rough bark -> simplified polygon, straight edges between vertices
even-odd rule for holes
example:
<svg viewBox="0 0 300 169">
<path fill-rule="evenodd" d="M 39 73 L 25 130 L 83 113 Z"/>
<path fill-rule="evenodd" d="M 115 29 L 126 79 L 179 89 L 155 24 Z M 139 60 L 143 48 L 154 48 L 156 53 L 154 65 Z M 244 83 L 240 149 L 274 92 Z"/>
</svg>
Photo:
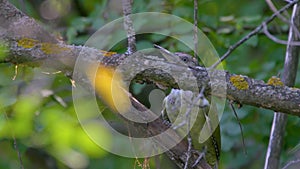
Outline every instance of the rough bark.
<svg viewBox="0 0 300 169">
<path fill-rule="evenodd" d="M 132 65 L 122 70 L 125 78 L 135 76 L 135 81 L 142 82 L 152 82 L 164 86 L 177 88 L 178 86 L 172 76 L 165 72 L 169 71 L 179 75 L 186 71 L 187 67 L 170 63 L 157 56 L 142 54 L 137 54 L 129 59 L 124 56 L 126 55 L 118 54 L 108 57 L 102 52 L 96 49 L 81 46 L 47 43 L 43 43 L 36 39 L 32 39 L 28 37 L 24 37 L 19 39 L 4 38 L 8 51 L 7 55 L 2 61 L 31 66 L 41 66 L 63 72 L 68 76 L 72 75 L 73 70 L 76 60 L 79 55 L 87 62 L 92 63 L 98 62 L 104 65 L 116 67 L 123 65 Z M 193 86 L 190 82 L 196 77 L 198 83 L 198 87 L 201 89 L 203 85 L 207 86 L 211 86 L 217 91 L 210 91 L 210 87 L 206 87 L 207 93 L 226 98 L 241 104 L 245 104 L 293 115 L 300 116 L 300 90 L 297 88 L 293 88 L 281 85 L 283 84 L 272 76 L 267 84 L 261 80 L 256 80 L 246 76 L 231 74 L 225 71 L 214 70 L 208 73 L 207 70 L 200 67 L 189 67 L 190 71 L 194 74 L 195 77 L 185 76 L 179 76 L 177 80 L 183 83 L 182 87 L 187 89 Z M 226 84 L 216 81 L 208 81 L 212 77 L 217 80 L 218 75 L 220 77 L 226 77 Z M 227 93 L 218 93 L 218 90 L 225 87 L 227 88 Z M 154 67 L 158 69 L 142 70 L 146 67 Z M 36 43 L 30 47 L 29 43 Z M 136 72 L 143 72 L 139 74 L 135 75 Z"/>
<path fill-rule="evenodd" d="M 180 74 L 188 69 L 192 72 L 194 76 L 180 76 L 178 80 L 183 82 L 183 88 L 189 88 L 193 84 L 189 83 L 196 77 L 197 84 L 200 89 L 205 85 L 207 94 L 211 94 L 220 97 L 225 97 L 238 103 L 251 105 L 293 115 L 300 116 L 300 90 L 295 88 L 284 86 L 274 78 L 267 83 L 244 76 L 231 74 L 225 71 L 214 70 L 213 72 L 209 72 L 205 69 L 200 67 L 191 67 L 189 68 L 162 60 L 159 56 L 143 54 L 137 54 L 130 59 L 122 54 L 117 54 L 107 57 L 105 52 L 96 49 L 83 46 L 66 45 L 57 41 L 51 34 L 46 31 L 32 19 L 25 15 L 5 0 L 0 0 L 0 35 L 1 45 L 6 47 L 6 56 L 0 58 L 0 62 L 6 62 L 28 66 L 41 66 L 45 68 L 61 71 L 69 77 L 73 74 L 74 66 L 79 55 L 82 60 L 88 63 L 93 63 L 97 62 L 107 66 L 120 67 L 121 73 L 126 77 L 135 76 L 134 80 L 140 82 L 152 82 L 161 86 L 174 87 L 179 87 L 170 74 L 166 73 L 166 69 L 175 73 Z M 169 152 L 169 154 L 179 166 L 183 166 L 185 159 L 185 153 L 187 149 L 187 142 L 182 142 Z M 148 136 L 158 133 L 167 126 L 159 119 L 154 122 L 147 125 L 139 125 L 137 127 L 147 131 Z M 216 80 L 210 81 L 211 76 L 216 77 L 226 77 L 226 82 L 224 83 Z M 89 83 L 87 79 L 83 77 L 82 79 L 77 79 L 76 84 L 85 84 Z M 136 114 L 142 118 L 147 117 L 151 112 L 144 111 L 144 114 Z M 159 69 L 149 69 L 144 71 L 142 68 L 151 66 Z M 202 161 L 198 167 L 206 168 L 206 163 Z M 137 107 L 143 108 L 143 106 L 132 98 Z M 217 92 L 225 87 L 227 88 L 227 92 Z M 132 65 L 123 70 L 121 65 Z M 135 72 L 142 72 L 136 75 L 132 73 Z M 192 161 L 197 157 L 192 157 Z"/>
</svg>

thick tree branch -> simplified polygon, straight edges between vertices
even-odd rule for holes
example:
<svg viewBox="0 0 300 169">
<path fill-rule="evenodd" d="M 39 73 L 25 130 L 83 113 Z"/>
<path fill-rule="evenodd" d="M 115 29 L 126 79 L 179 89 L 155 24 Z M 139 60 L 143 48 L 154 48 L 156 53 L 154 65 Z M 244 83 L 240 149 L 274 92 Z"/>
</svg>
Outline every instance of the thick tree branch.
<svg viewBox="0 0 300 169">
<path fill-rule="evenodd" d="M 135 80 L 140 81 L 150 81 L 164 86 L 173 87 L 178 87 L 173 78 L 162 69 L 158 70 L 153 69 L 145 71 L 141 70 L 146 66 L 150 66 L 167 69 L 179 75 L 187 69 L 186 67 L 167 62 L 158 56 L 148 56 L 142 53 L 140 57 L 132 57 L 128 60 L 124 55 L 118 54 L 106 58 L 105 52 L 92 48 L 87 47 L 61 44 L 33 20 L 26 16 L 4 0 L 0 0 L 0 21 L 4 21 L 0 28 L 4 33 L 0 34 L 0 39 L 7 48 L 7 56 L 0 59 L 0 61 L 10 62 L 16 64 L 20 64 L 34 66 L 42 66 L 47 68 L 61 71 L 68 75 L 71 75 L 77 58 L 80 54 L 86 62 L 94 63 L 97 61 L 105 65 L 116 67 L 121 64 L 127 64 L 135 68 L 135 72 L 130 69 L 123 70 L 125 77 L 133 73 L 143 71 L 143 73 L 137 75 Z M 227 72 L 216 70 L 209 74 L 206 69 L 198 67 L 196 68 L 190 68 L 197 80 L 199 89 L 204 85 L 213 86 L 217 90 L 225 85 L 227 86 L 227 93 L 216 94 L 218 92 L 211 92 L 221 97 L 225 97 L 236 102 L 240 103 L 273 110 L 279 112 L 300 116 L 300 90 L 296 88 L 291 88 L 274 82 L 271 78 L 269 83 L 243 76 L 231 74 Z M 210 77 L 207 75 L 212 75 L 216 77 L 226 76 L 226 84 L 220 84 L 217 82 L 209 82 L 213 84 L 208 84 Z M 186 88 L 190 88 L 192 84 L 190 84 L 192 77 L 181 76 L 179 80 L 181 80 Z M 210 88 L 207 88 L 207 92 L 211 93 Z"/>
<path fill-rule="evenodd" d="M 7 62 L 18 64 L 33 66 L 42 66 L 49 69 L 53 69 L 57 71 L 61 71 L 68 75 L 71 75 L 77 58 L 80 54 L 86 62 L 93 63 L 96 61 L 105 65 L 116 67 L 120 65 L 120 64 L 131 65 L 131 68 L 122 70 L 125 78 L 135 76 L 135 72 L 142 72 L 135 77 L 135 80 L 141 82 L 151 82 L 165 86 L 176 88 L 178 87 L 174 79 L 162 69 L 168 70 L 179 75 L 186 71 L 187 67 L 169 63 L 158 56 L 139 54 L 139 57 L 131 57 L 130 59 L 126 59 L 125 55 L 118 54 L 108 57 L 104 56 L 105 53 L 96 49 L 80 46 L 46 43 L 41 43 L 34 39 L 26 38 L 22 38 L 17 40 L 13 39 L 6 39 L 6 44 L 9 49 L 9 54 L 3 59 Z M 276 82 L 276 78 L 271 78 L 268 83 L 250 78 L 246 76 L 231 74 L 227 72 L 216 70 L 208 74 L 207 70 L 200 67 L 189 68 L 196 78 L 198 83 L 198 87 L 201 89 L 203 85 L 213 86 L 217 90 L 227 85 L 227 93 L 211 92 L 209 86 L 207 89 L 207 93 L 212 93 L 219 97 L 225 97 L 235 102 L 273 110 L 279 112 L 300 116 L 300 90 L 296 88 L 292 88 L 285 86 L 281 86 L 281 82 Z M 194 86 L 190 83 L 194 77 L 180 76 L 178 80 L 183 83 L 183 87 L 187 89 Z M 226 84 L 220 84 L 218 81 L 209 82 L 210 78 L 209 75 L 216 77 L 226 77 Z M 144 67 L 150 67 L 159 68 L 157 69 L 150 69 L 143 71 Z M 27 45 L 32 43 L 36 44 L 29 48 Z"/>
<path fill-rule="evenodd" d="M 64 72 L 69 78 L 73 73 L 74 66 L 78 56 L 87 63 L 93 63 L 98 62 L 104 65 L 118 68 L 122 65 L 132 65 L 126 69 L 119 68 L 124 75 L 126 81 L 130 81 L 125 77 L 135 76 L 134 81 L 146 82 L 152 82 L 164 86 L 177 88 L 178 86 L 174 79 L 165 71 L 166 69 L 180 75 L 188 69 L 191 71 L 196 78 L 199 89 L 203 86 L 212 86 L 206 88 L 206 93 L 215 95 L 219 97 L 225 97 L 238 103 L 256 106 L 294 115 L 300 116 L 300 90 L 295 88 L 290 88 L 286 86 L 281 86 L 281 83 L 275 83 L 273 78 L 268 84 L 262 81 L 249 78 L 249 77 L 231 74 L 224 71 L 215 70 L 208 74 L 206 69 L 199 67 L 192 67 L 188 68 L 184 66 L 170 63 L 156 55 L 138 54 L 129 58 L 122 54 L 117 54 L 107 57 L 105 52 L 92 48 L 87 47 L 61 44 L 52 36 L 34 21 L 19 11 L 5 0 L 0 0 L 0 22 L 1 20 L 0 35 L 1 45 L 5 46 L 7 50 L 7 56 L 0 58 L 0 62 L 7 62 L 31 66 L 37 66 Z M 186 158 L 184 154 L 187 149 L 187 144 L 184 142 L 172 149 L 169 153 L 180 167 L 183 165 Z M 160 119 L 151 124 L 137 126 L 146 130 L 149 136 L 154 135 L 166 127 Z M 183 82 L 183 87 L 188 89 L 193 84 L 190 84 L 194 77 L 182 75 L 178 80 Z M 215 77 L 226 77 L 226 83 L 222 83 L 217 81 L 210 81 L 209 75 Z M 85 77 L 81 79 L 77 79 L 76 83 L 83 84 L 90 83 Z M 219 88 L 227 87 L 227 93 L 217 93 Z M 136 115 L 144 117 L 149 116 L 150 112 L 145 111 L 141 114 Z M 135 107 L 144 107 L 132 98 L 132 102 L 135 102 Z M 143 68 L 148 66 L 161 69 L 149 69 L 144 71 Z M 205 168 L 205 162 L 203 162 L 201 167 Z M 139 75 L 134 75 L 135 72 L 141 72 Z M 191 161 L 196 158 L 191 157 Z M 213 89 L 217 91 L 211 91 Z"/>
</svg>

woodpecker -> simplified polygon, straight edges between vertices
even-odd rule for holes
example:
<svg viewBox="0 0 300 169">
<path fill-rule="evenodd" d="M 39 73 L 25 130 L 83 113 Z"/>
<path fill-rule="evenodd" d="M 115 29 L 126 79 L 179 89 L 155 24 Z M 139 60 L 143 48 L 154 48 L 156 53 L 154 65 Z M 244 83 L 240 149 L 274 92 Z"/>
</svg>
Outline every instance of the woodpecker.
<svg viewBox="0 0 300 169">
<path fill-rule="evenodd" d="M 208 164 L 213 168 L 218 168 L 218 162 L 220 157 L 221 145 L 220 128 L 219 123 L 210 123 L 214 120 L 218 120 L 218 114 L 216 106 L 213 104 L 209 104 L 209 101 L 204 97 L 203 93 L 196 93 L 188 90 L 176 89 L 172 89 L 168 96 L 165 97 L 163 104 L 162 117 L 170 123 L 173 124 L 173 129 L 177 131 L 179 135 L 183 134 L 187 135 L 187 118 L 185 117 L 190 117 L 190 120 L 195 119 L 195 121 L 190 127 L 190 134 L 192 141 L 192 147 L 196 150 L 205 154 L 205 158 Z M 188 54 L 179 52 L 172 53 L 169 51 L 157 45 L 154 46 L 160 49 L 162 54 L 166 57 L 168 61 L 177 62 L 178 58 L 185 64 L 190 67 L 195 67 L 199 66 L 197 59 Z M 209 117 L 208 113 L 211 108 L 210 115 Z M 207 134 L 209 135 L 203 135 L 203 132 Z M 190 112 L 190 116 L 186 115 Z M 176 58 L 170 58 L 172 57 L 178 57 Z M 208 118 L 212 116 L 212 119 Z M 214 127 L 212 126 L 218 124 Z"/>
<path fill-rule="evenodd" d="M 220 155 L 221 144 L 220 129 L 219 124 L 214 131 L 210 121 L 213 120 L 218 120 L 218 118 L 209 119 L 208 114 L 210 108 L 213 110 L 209 113 L 213 113 L 217 117 L 216 107 L 210 105 L 206 98 L 199 98 L 196 93 L 190 91 L 186 91 L 179 89 L 172 89 L 169 95 L 164 98 L 163 104 L 164 110 L 162 111 L 162 115 L 164 119 L 173 124 L 173 128 L 177 131 L 179 135 L 187 134 L 187 113 L 190 113 L 190 122 L 192 119 L 196 119 L 194 123 L 190 125 L 190 133 L 192 141 L 192 147 L 196 150 L 205 154 L 205 158 L 209 165 L 213 168 L 217 168 Z M 202 132 L 205 132 L 210 135 L 207 137 Z"/>
<path fill-rule="evenodd" d="M 158 45 L 154 44 L 154 47 L 160 50 L 160 53 L 164 56 L 166 60 L 172 63 L 180 64 L 180 65 L 184 64 L 184 66 L 188 66 L 192 67 L 199 66 L 197 59 L 188 54 L 180 52 L 177 52 L 173 53 L 162 47 Z"/>
</svg>

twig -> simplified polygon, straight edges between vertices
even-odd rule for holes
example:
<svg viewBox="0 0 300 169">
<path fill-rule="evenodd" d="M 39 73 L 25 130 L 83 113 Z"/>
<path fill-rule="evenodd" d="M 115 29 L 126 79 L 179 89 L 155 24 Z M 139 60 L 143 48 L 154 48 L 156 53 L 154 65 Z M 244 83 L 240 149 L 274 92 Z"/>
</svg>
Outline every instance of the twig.
<svg viewBox="0 0 300 169">
<path fill-rule="evenodd" d="M 289 17 L 289 14 L 287 12 L 283 13 L 283 14 L 287 15 L 286 16 L 286 17 L 284 16 L 280 14 L 278 14 L 278 18 L 280 19 L 284 22 L 291 26 L 294 30 L 298 37 L 300 37 L 300 35 L 299 31 L 295 25 L 286 18 L 287 17 Z M 277 9 L 271 0 L 266 0 L 266 2 L 270 8 L 274 13 L 277 12 Z M 289 1 L 288 3 L 290 3 Z"/>
<path fill-rule="evenodd" d="M 131 0 L 122 0 L 123 13 L 124 17 L 124 29 L 126 30 L 127 36 L 128 46 L 126 54 L 131 54 L 135 52 L 136 52 L 136 43 L 135 32 L 133 27 L 133 23 L 131 19 L 130 14 L 132 13 L 132 9 Z"/>
<path fill-rule="evenodd" d="M 203 152 L 198 152 L 198 156 L 199 155 L 195 162 L 192 166 L 193 167 L 195 167 L 197 164 L 198 166 L 198 164 L 201 160 L 202 159 L 203 159 L 207 151 L 207 146 L 204 146 L 203 150 L 201 151 Z"/>
<path fill-rule="evenodd" d="M 197 58 L 199 57 L 197 57 L 198 51 L 198 0 L 194 0 L 194 38 L 193 36 L 194 40 L 194 57 Z"/>
<path fill-rule="evenodd" d="M 263 27 L 263 31 L 266 36 L 273 41 L 280 44 L 287 45 L 296 46 L 300 46 L 300 41 L 287 41 L 279 39 L 271 34 L 267 29 L 267 27 L 264 23 Z"/>
<path fill-rule="evenodd" d="M 278 11 L 273 2 L 271 1 L 273 0 L 265 0 L 270 9 L 275 13 Z M 282 20 L 283 22 L 290 23 L 290 21 L 285 17 L 289 17 L 288 13 L 282 13 L 286 16 L 284 16 L 280 14 L 278 14 L 278 18 Z"/>
<path fill-rule="evenodd" d="M 20 168 L 23 169 L 24 169 L 24 167 L 21 154 L 17 144 L 17 139 L 16 141 L 15 135 L 13 129 L 13 128 L 10 124 L 8 120 L 9 120 L 7 115 L 5 111 L 4 113 L 6 118 L 10 129 L 11 129 L 12 133 L 11 131 L 12 135 L 14 148 L 17 152 L 18 157 L 20 164 Z"/>
<path fill-rule="evenodd" d="M 295 161 L 291 161 L 286 164 L 287 165 L 282 168 L 283 169 L 289 169 L 290 167 L 290 169 L 294 167 L 292 166 L 296 167 L 297 165 L 299 168 L 300 160 L 293 160 Z"/>
<path fill-rule="evenodd" d="M 186 159 L 184 167 L 184 169 L 188 169 L 189 160 L 191 156 L 192 140 L 190 132 L 190 111 L 185 112 L 187 113 L 186 116 L 187 124 L 187 128 L 188 136 L 187 134 L 188 138 L 187 136 L 188 144 L 188 149 L 186 153 Z"/>
<path fill-rule="evenodd" d="M 282 146 L 284 137 L 285 130 L 287 122 L 287 118 L 288 116 L 282 113 L 279 113 L 275 112 L 274 115 L 271 132 L 270 135 L 269 143 L 266 155 L 266 157 L 264 169 L 273 169 L 279 168 L 280 156 L 282 150 Z M 299 47 L 290 45 L 290 42 L 299 40 L 299 37 L 296 36 L 294 31 L 292 27 L 290 27 L 289 35 L 288 39 L 288 43 L 286 52 L 286 56 L 284 66 L 284 70 L 282 80 L 285 85 L 289 86 L 293 86 L 295 82 L 297 72 L 299 49 Z M 300 27 L 299 17 L 300 19 L 300 10 L 297 4 L 295 4 L 293 10 L 292 16 L 291 17 L 291 21 L 296 27 Z"/>
<path fill-rule="evenodd" d="M 234 107 L 232 102 L 230 102 L 230 106 L 232 110 L 233 111 L 236 118 L 238 122 L 241 132 L 242 142 L 244 150 L 244 153 L 247 154 L 247 152 L 245 146 L 245 142 L 243 132 L 242 126 L 240 120 Z"/>
<path fill-rule="evenodd" d="M 20 164 L 20 168 L 23 169 L 24 169 L 24 166 L 22 161 L 22 157 L 19 149 L 17 143 L 16 139 L 13 135 L 14 147 L 17 152 Z"/>
<path fill-rule="evenodd" d="M 253 36 L 257 34 L 263 29 L 263 25 L 265 24 L 266 25 L 270 23 L 272 21 L 280 14 L 284 11 L 291 7 L 293 5 L 297 3 L 298 1 L 299 0 L 295 0 L 291 2 L 283 7 L 279 10 L 273 14 L 268 18 L 264 21 L 252 31 L 233 45 L 231 45 L 223 56 L 215 63 L 208 69 L 214 69 L 224 60 L 238 47 Z"/>
<path fill-rule="evenodd" d="M 201 98 L 203 100 L 204 93 L 205 87 L 202 87 L 202 88 L 198 96 L 193 100 L 192 99 L 191 107 L 188 108 L 186 114 L 187 127 L 188 133 L 187 137 L 188 143 L 188 149 L 186 155 L 187 155 L 185 164 L 184 169 L 188 169 L 188 163 L 189 159 L 191 156 L 192 142 L 192 138 L 190 132 L 190 118 L 191 118 L 190 114 L 193 106 L 198 106 L 200 105 L 196 105 Z M 193 166 L 197 165 L 197 164 L 203 157 L 202 153 L 199 153 L 199 156 L 195 163 L 194 162 Z M 200 106 L 200 109 L 204 107 L 202 106 Z"/>
<path fill-rule="evenodd" d="M 198 96 L 197 98 L 193 97 L 197 95 L 195 95 L 191 97 L 182 90 L 172 90 L 170 94 L 165 98 L 164 103 L 164 108 L 162 112 L 163 115 L 164 109 L 167 113 L 169 109 L 165 109 L 165 108 L 170 107 L 169 102 L 173 106 L 178 106 L 173 110 L 177 111 L 181 111 L 180 107 L 185 106 L 186 106 L 185 115 L 185 119 L 177 125 L 172 127 L 175 130 L 185 125 L 187 126 L 186 130 L 187 134 L 188 147 L 185 153 L 185 159 L 183 169 L 188 169 L 189 167 L 189 163 L 192 153 L 192 139 L 196 139 L 195 137 L 197 136 L 193 135 L 193 137 L 190 132 L 191 128 L 190 119 L 191 121 L 191 113 L 194 107 L 196 106 L 200 108 L 198 111 L 200 111 L 200 110 L 202 106 L 203 109 L 203 105 L 201 106 L 201 104 L 205 103 L 207 107 L 208 106 L 207 101 L 204 97 L 204 93 L 205 89 L 204 86 Z M 179 96 L 181 98 L 180 103 L 181 101 L 181 105 L 175 104 L 173 104 L 169 101 L 175 102 L 174 101 L 173 99 L 177 98 L 178 100 Z M 197 152 L 199 155 L 198 159 L 196 161 L 202 160 L 200 159 L 204 157 L 203 152 Z M 197 165 L 197 163 L 194 163 L 193 166 Z M 198 118 L 202 115 L 198 114 Z M 206 100 L 207 102 L 206 102 L 202 100 Z M 195 123 L 199 123 L 199 121 L 197 122 Z"/>
</svg>

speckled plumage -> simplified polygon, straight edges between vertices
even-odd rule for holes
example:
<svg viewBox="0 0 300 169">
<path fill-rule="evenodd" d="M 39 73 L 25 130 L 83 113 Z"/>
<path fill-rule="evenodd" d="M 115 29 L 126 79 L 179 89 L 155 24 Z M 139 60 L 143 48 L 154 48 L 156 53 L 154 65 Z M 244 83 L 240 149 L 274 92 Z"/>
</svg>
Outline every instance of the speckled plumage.
<svg viewBox="0 0 300 169">
<path fill-rule="evenodd" d="M 210 107 L 208 101 L 204 98 L 198 99 L 196 94 L 190 91 L 185 91 L 178 89 L 172 89 L 169 95 L 164 99 L 163 103 L 165 111 L 163 111 L 163 117 L 173 124 L 172 128 L 177 131 L 180 136 L 186 136 L 187 132 L 187 122 L 186 117 L 188 110 L 190 114 L 191 127 L 190 132 L 192 140 L 192 146 L 197 150 L 201 152 L 206 148 L 205 158 L 208 163 L 214 168 L 216 168 L 220 155 L 221 142 L 220 139 L 220 129 L 218 125 L 214 131 L 213 131 L 212 127 L 209 122 L 207 122 L 208 116 L 208 112 Z M 216 107 L 212 106 L 211 107 L 213 111 L 209 113 L 215 113 L 217 116 Z"/>
</svg>

